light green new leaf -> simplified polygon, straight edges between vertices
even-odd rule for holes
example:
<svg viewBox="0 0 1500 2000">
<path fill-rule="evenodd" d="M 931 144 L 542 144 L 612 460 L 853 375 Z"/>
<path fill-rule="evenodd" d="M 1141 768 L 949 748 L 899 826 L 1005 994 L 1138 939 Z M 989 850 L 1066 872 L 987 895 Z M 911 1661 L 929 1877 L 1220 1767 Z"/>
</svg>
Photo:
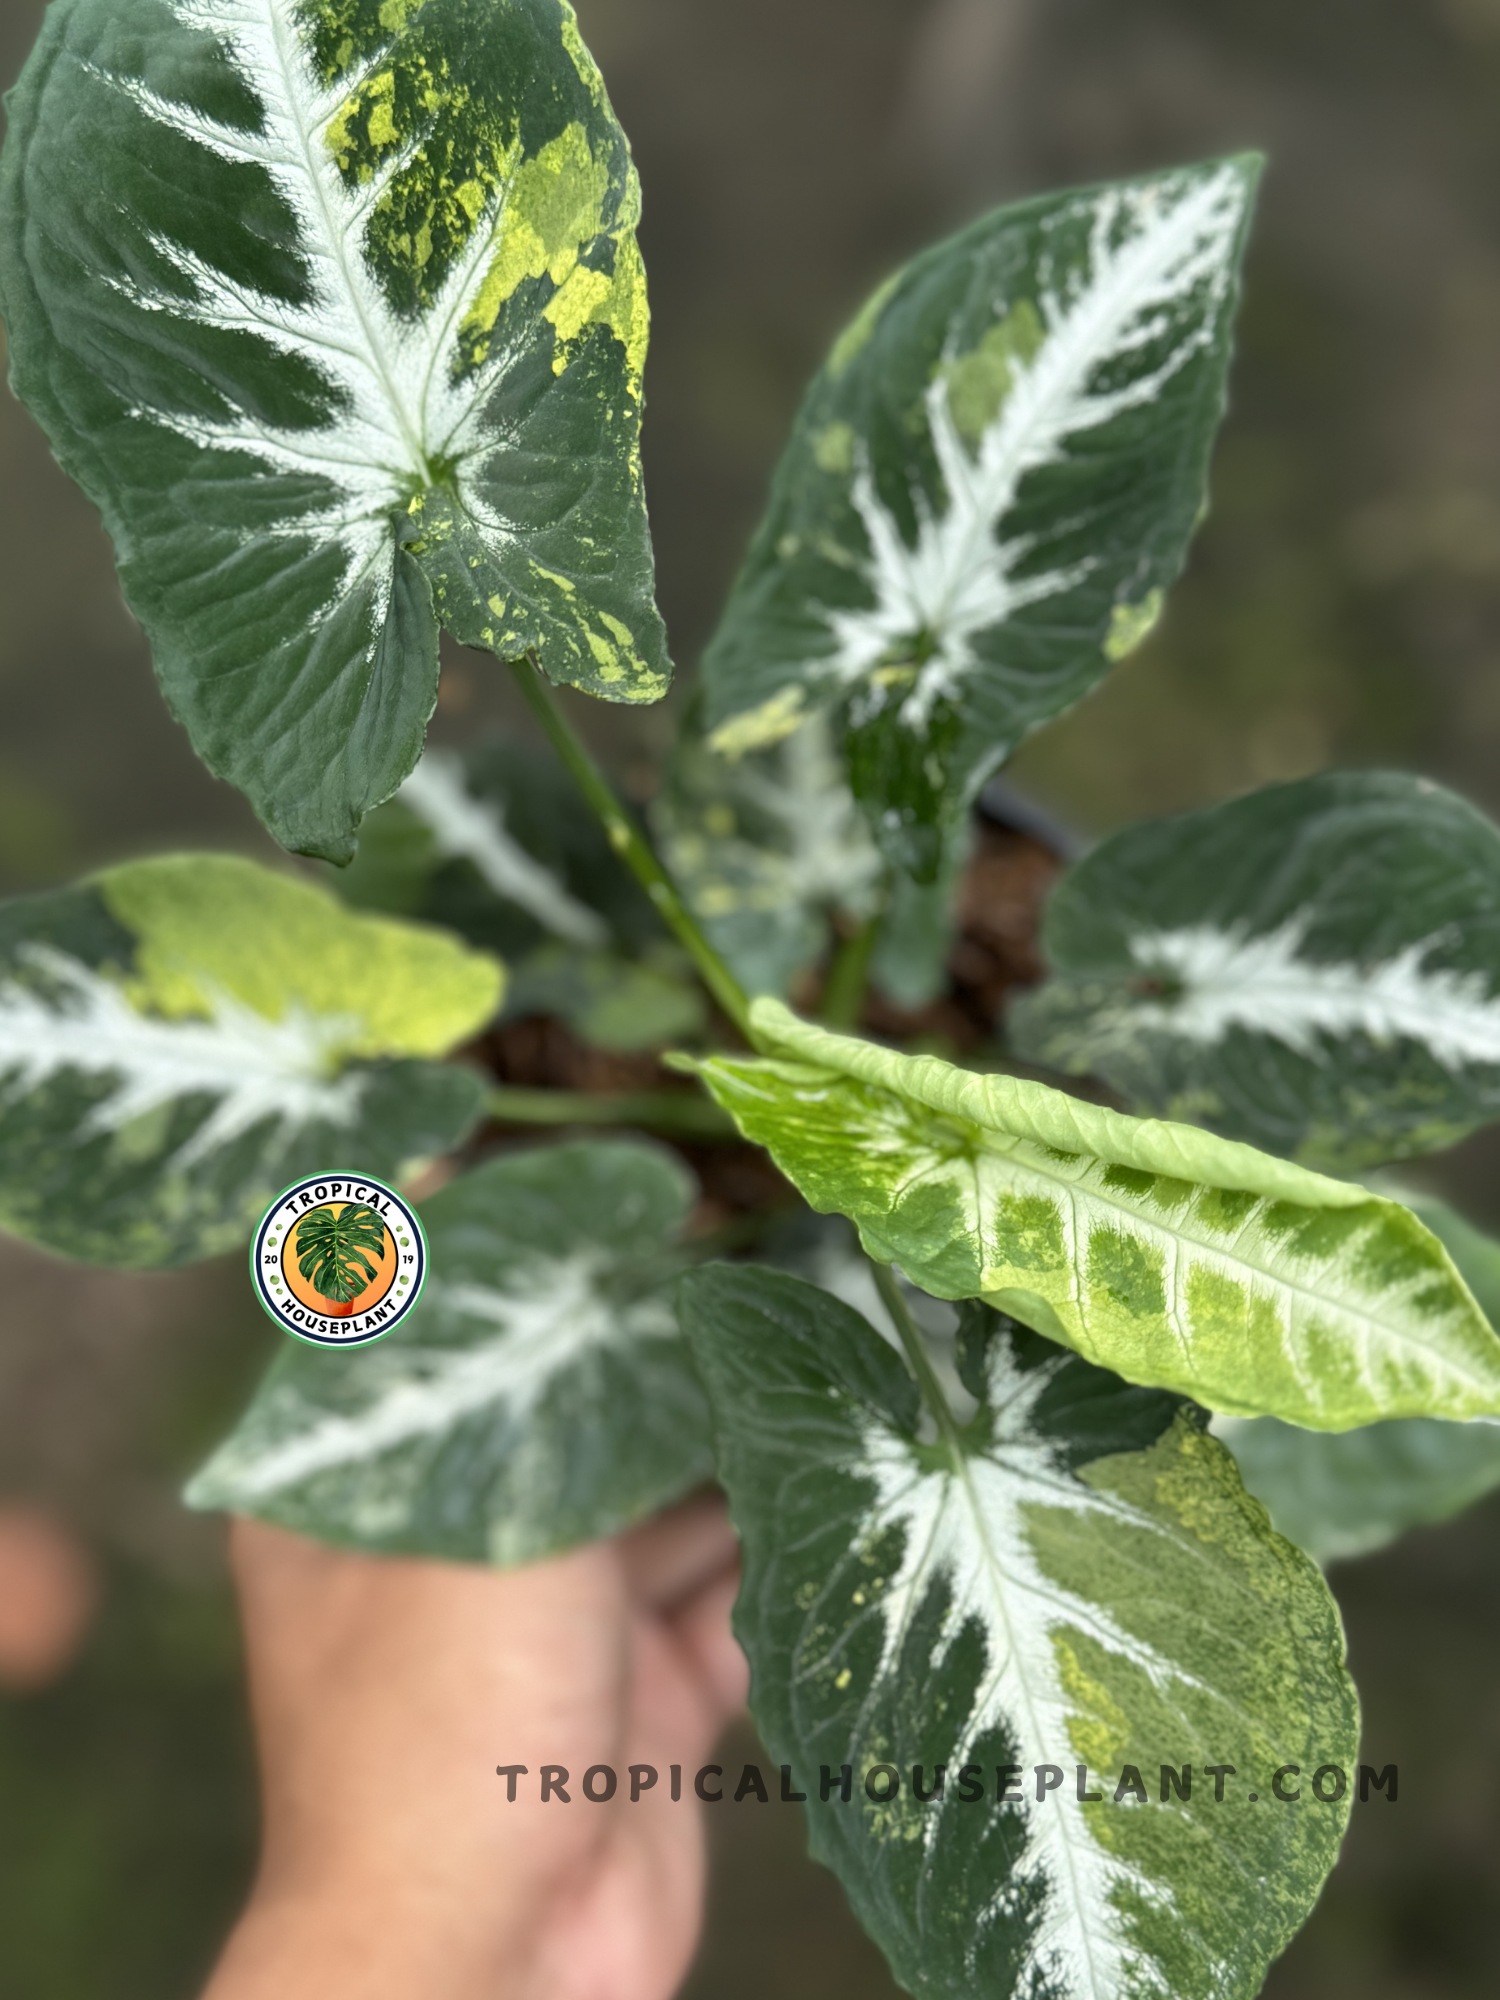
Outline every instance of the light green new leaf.
<svg viewBox="0 0 1500 2000">
<path fill-rule="evenodd" d="M 1248 1488 L 1266 1505 L 1278 1530 L 1323 1562 L 1372 1552 L 1416 1526 L 1446 1520 L 1500 1485 L 1500 1425 L 1483 1418 L 1459 1425 L 1419 1417 L 1393 1421 L 1330 1437 L 1269 1419 L 1224 1419 L 1217 1428 L 1239 1463 Z M 1476 1230 L 1446 1204 L 1405 1191 L 1398 1192 L 1444 1244 L 1482 1309 L 1493 1321 L 1500 1317 L 1500 1245 Z"/>
<path fill-rule="evenodd" d="M 995 213 L 921 255 L 872 296 L 813 383 L 774 481 L 769 508 L 703 665 L 712 744 L 730 756 L 775 743 L 815 710 L 838 717 L 847 771 L 882 846 L 895 864 L 929 880 L 982 782 L 1028 732 L 1069 708 L 1149 631 L 1204 505 L 1208 452 L 1222 412 L 1238 268 L 1259 162 L 1243 156 L 1127 182 L 1042 197 Z"/>
<path fill-rule="evenodd" d="M 990 1341 L 985 1402 L 965 1428 L 929 1443 L 903 1363 L 856 1312 L 796 1278 L 722 1265 L 684 1278 L 680 1308 L 712 1403 L 720 1472 L 744 1548 L 745 1572 L 734 1625 L 752 1666 L 752 1707 L 765 1742 L 807 1795 L 812 1851 L 835 1871 L 903 1987 L 926 2000 L 1249 1999 L 1310 1909 L 1339 1849 L 1357 1756 L 1358 1717 L 1336 1609 L 1312 1563 L 1273 1532 L 1223 1449 L 1173 1397 L 1129 1386 L 1029 1333 Z M 1290 1764 L 1303 1773 L 1298 1804 L 1274 1801 L 1272 1774 Z M 1163 1767 L 1188 1784 L 1187 1798 L 1168 1791 Z"/>
<path fill-rule="evenodd" d="M 366 1348 L 336 1353 L 288 1342 L 240 1423 L 188 1489 L 190 1504 L 257 1515 L 318 1539 L 372 1549 L 507 1564 L 530 1561 L 631 1525 L 713 1476 L 706 1405 L 670 1300 L 682 1260 L 674 1245 L 695 1194 L 689 1175 L 666 1155 L 638 1141 L 570 1143 L 501 1157 L 454 1181 L 421 1207 L 432 1270 L 421 1300 L 394 1333 Z"/>
<path fill-rule="evenodd" d="M 1058 1068 L 1102 1076 L 1134 1103 L 1321 1166 L 1352 1169 L 1449 1145 L 1500 1113 L 1500 830 L 1450 791 L 1401 773 L 1338 772 L 1273 787 L 1207 809 L 1130 827 L 1101 844 L 1067 874 L 1051 895 L 1042 942 L 1055 976 L 1011 1010 L 1011 1034 L 1020 1053 Z"/>
<path fill-rule="evenodd" d="M 872 1257 L 899 1264 L 921 1288 L 946 1299 L 979 1296 L 1130 1380 L 1174 1389 L 1226 1414 L 1279 1416 L 1316 1430 L 1340 1430 L 1398 1415 L 1500 1415 L 1500 1344 L 1439 1241 L 1402 1205 L 1187 1126 L 1136 1120 L 1017 1077 L 974 1075 L 932 1057 L 909 1057 L 802 1023 L 773 1000 L 753 1005 L 751 1025 L 772 1059 L 682 1060 L 820 1211 L 848 1214 Z"/>
<path fill-rule="evenodd" d="M 431 929 L 352 914 L 322 890 L 230 856 L 176 856 L 111 868 L 75 889 L 0 904 L 0 1225 L 71 1257 L 136 1268 L 185 1263 L 241 1244 L 276 1193 L 300 1175 L 340 1167 L 385 1176 L 453 1146 L 478 1118 L 483 1094 L 477 1074 L 436 1061 L 492 1018 L 504 987 L 498 963 Z"/>
<path fill-rule="evenodd" d="M 149 635 L 166 698 L 210 768 L 240 787 L 284 845 L 346 861 L 362 814 L 389 797 L 416 761 L 436 693 L 438 626 L 508 659 L 534 648 L 549 675 L 611 700 L 656 700 L 667 684 L 637 452 L 648 310 L 635 230 L 640 195 L 625 141 L 565 0 L 56 0 L 14 94 L 0 175 L 0 287 L 14 383 L 114 536 L 126 596 Z"/>
</svg>

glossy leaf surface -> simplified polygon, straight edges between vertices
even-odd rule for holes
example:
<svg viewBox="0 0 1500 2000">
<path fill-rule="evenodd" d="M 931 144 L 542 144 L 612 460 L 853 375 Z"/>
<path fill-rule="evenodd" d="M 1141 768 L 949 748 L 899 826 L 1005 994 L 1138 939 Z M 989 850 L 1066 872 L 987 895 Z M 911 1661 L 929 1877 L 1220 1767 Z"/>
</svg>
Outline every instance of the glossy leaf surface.
<svg viewBox="0 0 1500 2000">
<path fill-rule="evenodd" d="M 983 780 L 1029 731 L 1069 708 L 1149 631 L 1204 503 L 1208 451 L 1222 412 L 1238 266 L 1259 163 L 1240 157 L 1135 181 L 1047 196 L 998 211 L 921 255 L 872 296 L 813 383 L 774 481 L 769 507 L 703 666 L 713 744 L 732 755 L 784 738 L 813 710 L 836 717 L 850 779 L 888 856 L 900 867 L 929 878 Z"/>
</svg>

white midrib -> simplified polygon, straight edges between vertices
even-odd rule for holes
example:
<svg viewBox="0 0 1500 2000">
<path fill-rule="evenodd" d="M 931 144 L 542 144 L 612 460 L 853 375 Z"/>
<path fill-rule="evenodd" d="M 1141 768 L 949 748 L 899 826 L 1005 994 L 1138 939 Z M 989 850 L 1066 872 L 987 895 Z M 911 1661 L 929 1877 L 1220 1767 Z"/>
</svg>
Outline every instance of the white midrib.
<svg viewBox="0 0 1500 2000">
<path fill-rule="evenodd" d="M 288 48 L 288 24 L 279 13 L 274 0 L 265 0 L 264 10 L 289 111 L 297 132 L 302 167 L 324 225 L 326 242 L 346 300 L 367 339 L 368 353 L 350 357 L 364 363 L 379 383 L 395 426 L 412 455 L 412 468 L 425 485 L 430 482 L 420 423 L 413 423 L 392 376 L 376 329 L 370 322 L 359 287 L 349 267 L 348 250 L 351 233 L 332 209 L 322 164 L 313 151 L 324 140 L 299 113 L 305 98 L 303 52 L 297 47 Z"/>
<path fill-rule="evenodd" d="M 992 1596 L 1023 1694 L 1029 1738 L 1033 1743 L 1041 1741 L 1039 1709 L 1025 1670 L 1025 1649 L 1017 1646 L 1005 1596 L 1003 1568 L 993 1541 L 952 1416 L 944 1399 L 942 1410 L 932 1412 L 938 1422 L 980 1546 Z M 1077 1927 L 1087 1968 L 1090 2000 L 1118 2000 L 1118 1989 L 1101 1983 L 1094 1952 L 1092 1930 L 1082 1917 L 1085 1901 L 1077 1858 L 1072 1801 L 1063 1807 L 1062 1831 L 1072 1903 L 1079 1916 Z M 990 1675 L 998 1676 L 999 1662 L 990 1666 Z"/>
<path fill-rule="evenodd" d="M 1010 450 L 999 455 L 985 520 L 974 509 L 962 545 L 966 565 L 976 563 L 987 550 L 999 515 L 1010 508 L 1025 472 L 1053 461 L 1059 439 L 1072 433 L 1062 413 L 1079 397 L 1091 369 L 1116 354 L 1121 330 L 1139 310 L 1139 290 L 1159 282 L 1184 247 L 1176 231 L 1153 232 L 1148 229 L 1117 263 L 1108 286 L 1085 286 L 1082 297 L 1050 328 L 1032 364 L 1016 370 L 1004 414 L 1014 410 L 1027 421 L 1014 423 L 1016 435 Z M 961 574 L 948 582 L 950 600 L 962 583 Z M 1096 424 L 1116 412 L 1100 412 Z M 1183 206 L 1193 207 L 1192 195 Z"/>
</svg>

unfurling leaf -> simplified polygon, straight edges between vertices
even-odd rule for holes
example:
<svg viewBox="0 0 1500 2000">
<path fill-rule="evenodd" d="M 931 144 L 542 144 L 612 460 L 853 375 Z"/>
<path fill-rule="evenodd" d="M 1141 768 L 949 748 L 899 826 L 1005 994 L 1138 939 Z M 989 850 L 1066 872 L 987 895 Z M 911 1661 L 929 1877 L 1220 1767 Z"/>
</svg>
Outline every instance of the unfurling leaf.
<svg viewBox="0 0 1500 2000">
<path fill-rule="evenodd" d="M 1351 1169 L 1447 1146 L 1500 1114 L 1500 830 L 1461 799 L 1428 781 L 1397 773 L 1349 772 L 1322 775 L 1117 833 L 1073 867 L 1051 895 L 1043 946 L 1055 976 L 1012 1009 L 1011 1032 L 1021 1054 L 1073 1072 L 1099 1074 L 1134 1103 L 1318 1165 Z"/>
<path fill-rule="evenodd" d="M 238 1426 L 188 1489 L 192 1505 L 253 1514 L 322 1540 L 372 1549 L 507 1564 L 529 1561 L 629 1526 L 712 1476 L 706 1404 L 670 1301 L 682 1260 L 675 1244 L 693 1198 L 691 1178 L 664 1153 L 637 1141 L 571 1143 L 502 1157 L 456 1179 L 421 1207 L 432 1270 L 420 1302 L 392 1334 L 364 1349 L 330 1352 L 288 1342 Z"/>
<path fill-rule="evenodd" d="M 1404 1414 L 1463 1417 L 1500 1414 L 1500 1344 L 1439 1241 L 1401 1204 L 1186 1126 L 1133 1119 L 1018 1077 L 974 1075 L 932 1057 L 911 1057 L 802 1023 L 773 1000 L 753 1005 L 751 1024 L 769 1060 L 725 1056 L 689 1063 L 747 1136 L 763 1144 L 815 1208 L 849 1215 L 871 1256 L 898 1264 L 928 1293 L 954 1299 L 979 1296 L 1130 1380 L 1176 1390 L 1226 1414 L 1278 1415 L 1315 1430 L 1340 1430 Z"/>
<path fill-rule="evenodd" d="M 1043 197 L 995 213 L 916 259 L 871 298 L 812 385 L 774 482 L 770 504 L 703 667 L 712 744 L 737 756 L 785 737 L 813 711 L 837 717 L 848 774 L 891 861 L 929 880 L 984 779 L 1029 731 L 1068 709 L 1150 630 L 1204 504 L 1208 452 L 1222 412 L 1237 273 L 1259 162 L 1239 157 L 1120 184 Z"/>
<path fill-rule="evenodd" d="M 439 626 L 506 659 L 534 650 L 547 674 L 610 700 L 655 700 L 667 685 L 637 453 L 648 308 L 636 240 L 639 192 L 627 147 L 566 0 L 351 0 L 57 0 L 14 94 L 0 177 L 0 286 L 14 383 L 115 537 L 126 597 L 148 633 L 166 697 L 209 767 L 240 787 L 285 846 L 346 861 L 362 814 L 389 797 L 417 760 L 437 686 Z"/>
<path fill-rule="evenodd" d="M 1339 1851 L 1357 1753 L 1358 1717 L 1336 1609 L 1312 1563 L 1272 1531 L 1223 1449 L 1175 1397 L 1131 1387 L 1030 1333 L 992 1338 L 979 1412 L 931 1439 L 903 1362 L 856 1312 L 796 1278 L 721 1265 L 684 1278 L 680 1308 L 712 1403 L 719 1465 L 745 1555 L 735 1629 L 752 1665 L 752 1708 L 767 1746 L 807 1794 L 812 1851 L 834 1870 L 904 1988 L 925 2000 L 1093 2000 L 1133 1994 L 1248 2000 L 1309 1910 Z M 1297 1804 L 1273 1798 L 1273 1774 L 1290 1765 L 1302 1774 Z"/>
<path fill-rule="evenodd" d="M 0 904 L 0 1225 L 66 1255 L 133 1268 L 185 1263 L 241 1244 L 272 1197 L 297 1176 L 341 1165 L 382 1176 L 455 1145 L 479 1115 L 483 1093 L 475 1073 L 436 1061 L 493 1017 L 504 985 L 497 962 L 423 926 L 353 915 L 325 892 L 238 858 L 181 855 L 112 868 L 74 889 Z"/>
</svg>

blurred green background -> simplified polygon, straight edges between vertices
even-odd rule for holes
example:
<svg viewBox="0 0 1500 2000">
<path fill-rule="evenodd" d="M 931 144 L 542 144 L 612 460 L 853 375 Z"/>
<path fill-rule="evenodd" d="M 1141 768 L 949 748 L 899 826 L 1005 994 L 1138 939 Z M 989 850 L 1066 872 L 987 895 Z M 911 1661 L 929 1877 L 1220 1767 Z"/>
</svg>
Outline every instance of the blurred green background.
<svg viewBox="0 0 1500 2000">
<path fill-rule="evenodd" d="M 1500 812 L 1500 0 L 581 0 L 579 12 L 638 153 L 655 317 L 646 448 L 663 606 L 685 669 L 706 638 L 805 378 L 863 293 L 910 250 L 998 199 L 1247 145 L 1271 154 L 1211 515 L 1160 632 L 1099 695 L 1024 750 L 1011 775 L 1086 832 L 1342 761 L 1394 763 L 1434 774 Z M 275 1338 L 250 1306 L 236 1264 L 132 1280 L 68 1267 L 0 1242 L 0 1497 L 43 1501 L 76 1526 L 104 1567 L 104 1605 L 79 1664 L 47 1693 L 0 1701 L 0 2000 L 186 2000 L 244 1888 L 254 1835 L 249 1752 L 218 1529 L 177 1509 L 179 1479 L 228 1418 Z M 1364 1807 L 1317 1915 L 1270 1979 L 1274 2000 L 1464 2000 L 1496 1991 L 1500 1962 L 1500 1502 L 1334 1574 L 1367 1711 L 1366 1755 L 1401 1766 L 1400 1804 Z M 242 801 L 202 772 L 159 700 L 97 523 L 20 409 L 0 409 L 0 890 L 42 888 L 123 853 L 204 842 L 267 851 Z M 805 1863 L 797 1814 L 749 1805 L 718 1815 L 710 1928 L 690 1994 L 832 2000 L 893 1990 L 830 1878 Z M 494 663 L 457 653 L 446 664 L 438 731 L 453 740 L 511 714 Z M 1478 1219 L 1500 1227 L 1500 1146 L 1483 1139 L 1434 1164 L 1429 1177 Z M 584 717 L 634 790 L 645 791 L 667 716 Z M 4 0 L 0 70 L 13 78 L 37 27 L 37 0 Z"/>
</svg>

